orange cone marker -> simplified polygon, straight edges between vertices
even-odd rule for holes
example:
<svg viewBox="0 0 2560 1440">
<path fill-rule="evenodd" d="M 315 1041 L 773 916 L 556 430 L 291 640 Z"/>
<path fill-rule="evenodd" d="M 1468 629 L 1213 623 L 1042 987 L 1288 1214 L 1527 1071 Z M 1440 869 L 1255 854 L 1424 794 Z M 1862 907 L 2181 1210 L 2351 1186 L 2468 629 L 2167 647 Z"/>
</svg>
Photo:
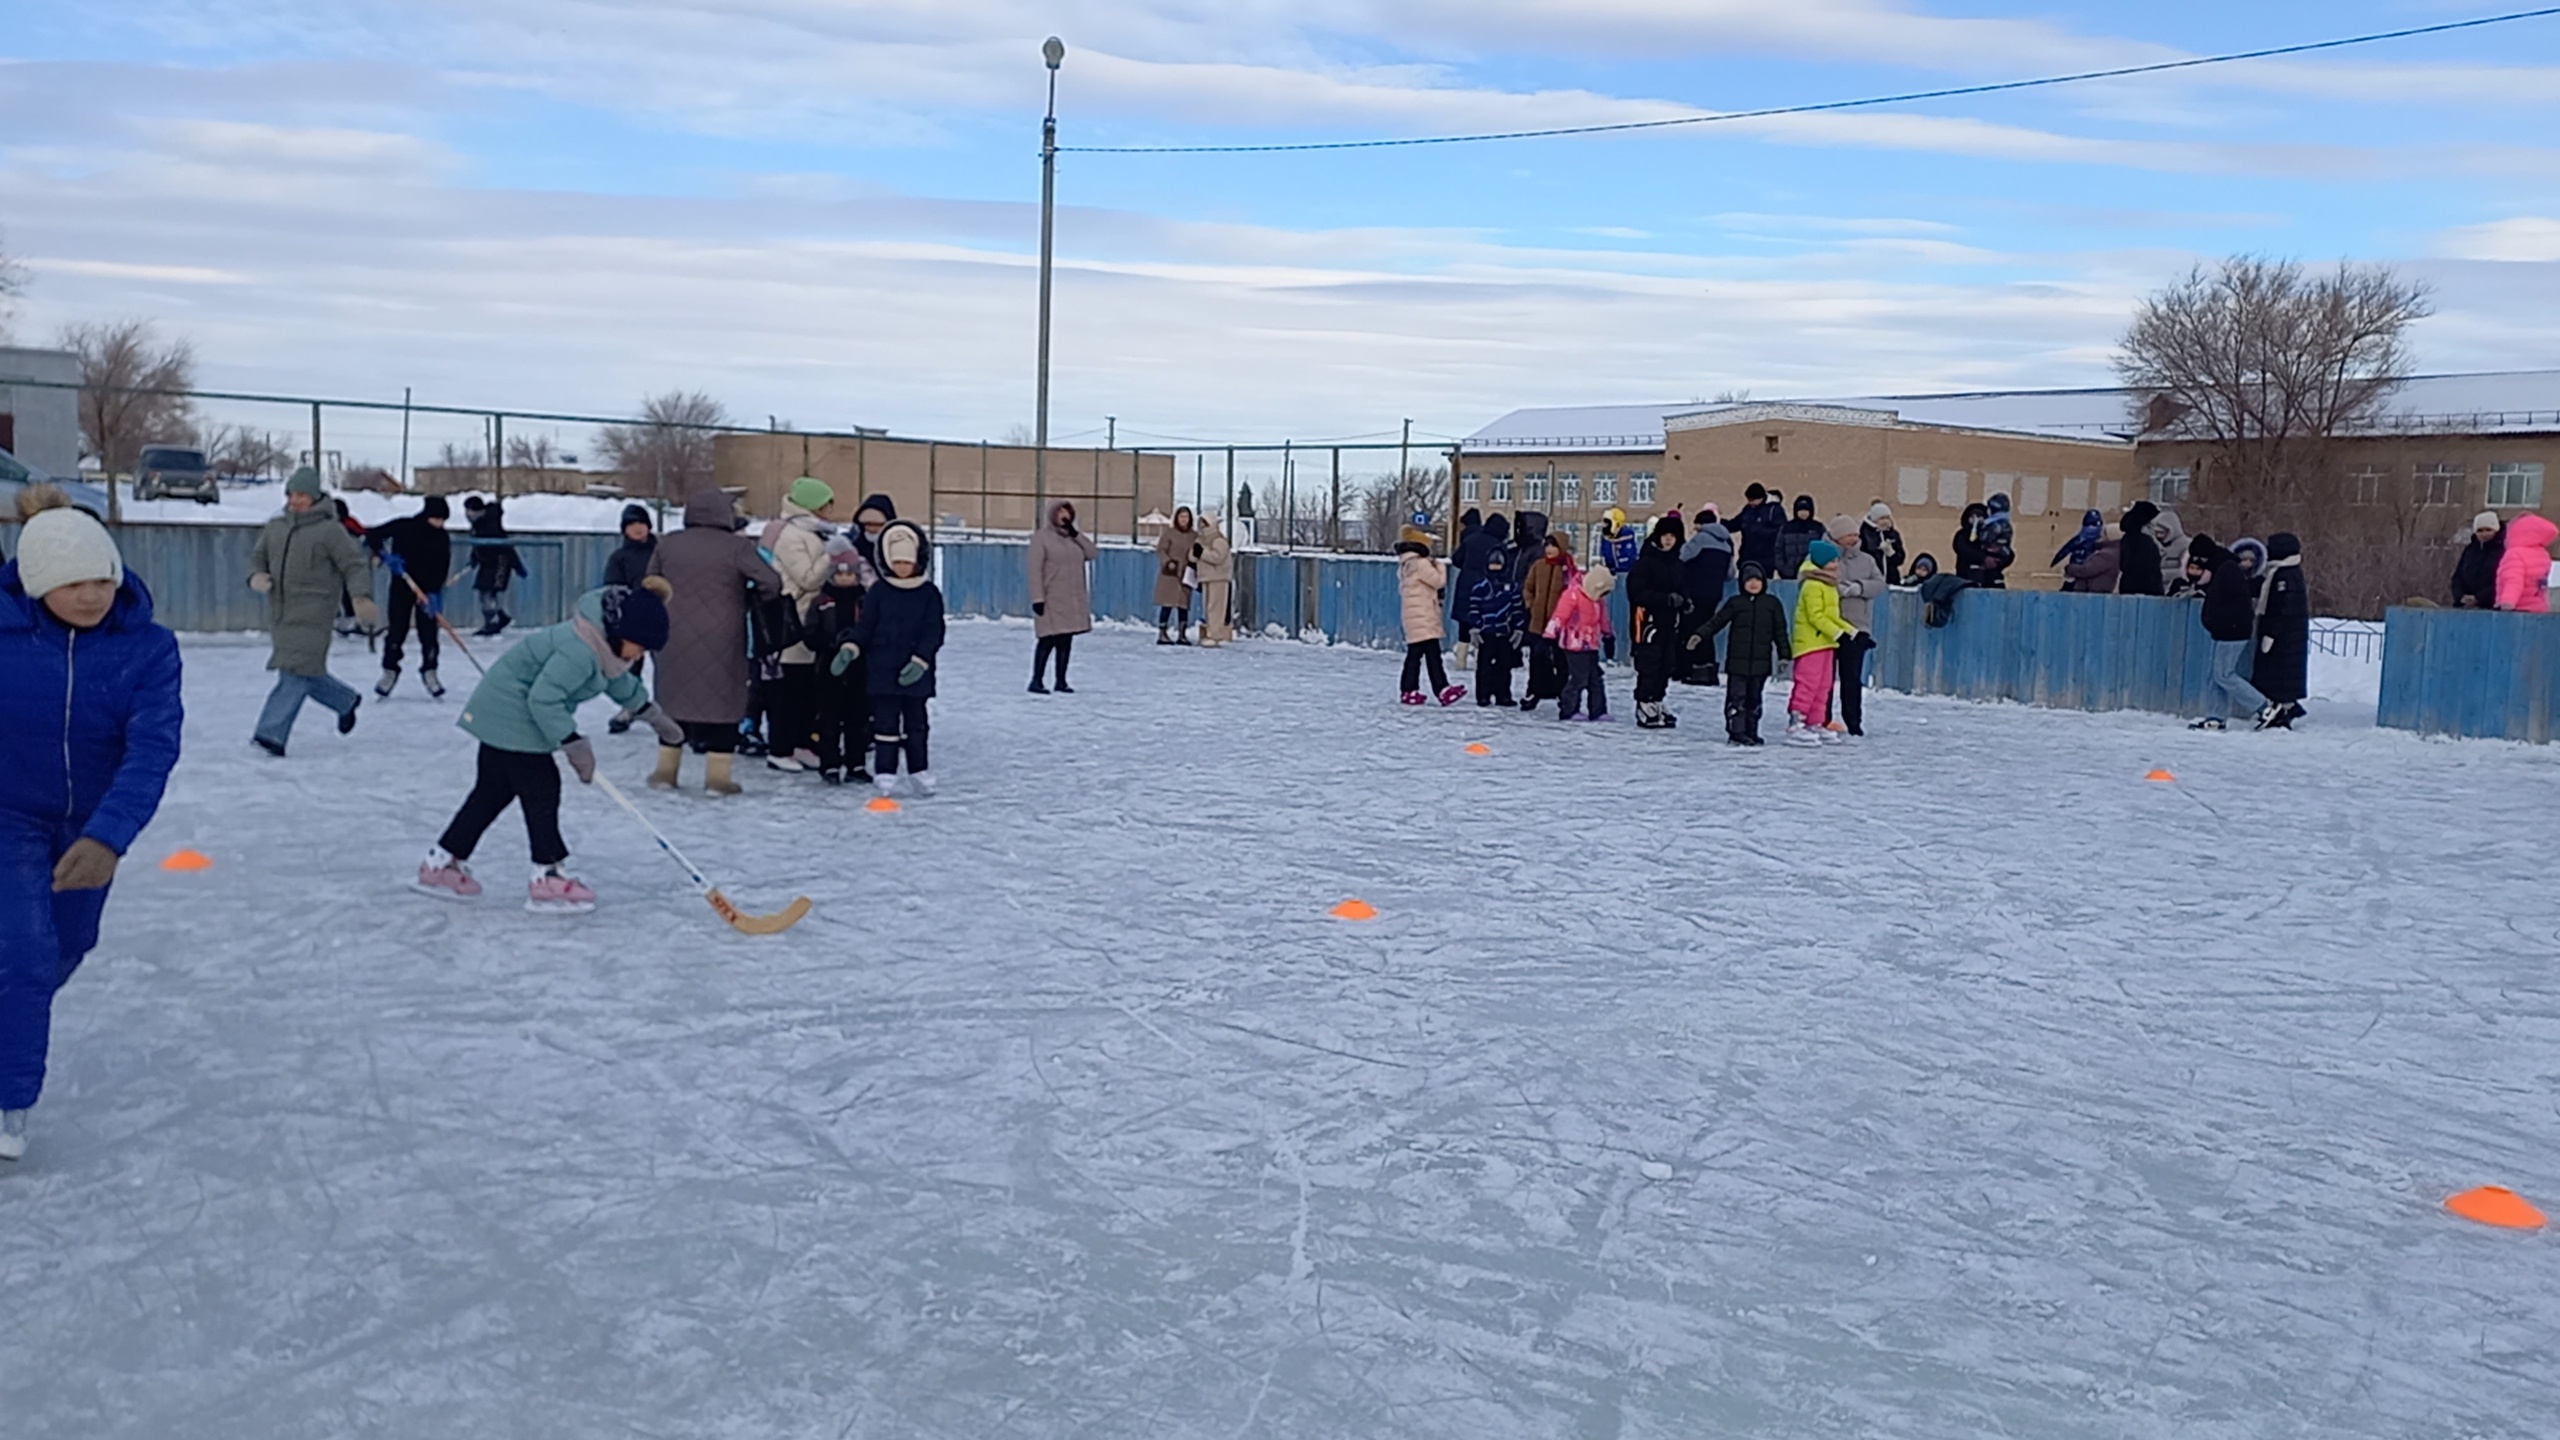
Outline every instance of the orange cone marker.
<svg viewBox="0 0 2560 1440">
<path fill-rule="evenodd" d="M 1475 742 L 1467 745 L 1464 749 L 1464 753 L 1473 756 L 1483 756 L 1492 754 L 1491 747 L 1481 742 Z"/>
<path fill-rule="evenodd" d="M 2500 1186 L 2483 1186 L 2453 1196 L 2445 1202 L 2445 1208 L 2457 1215 L 2482 1224 L 2511 1229 L 2530 1230 L 2542 1228 L 2546 1222 L 2543 1212 L 2510 1190 Z"/>
<path fill-rule="evenodd" d="M 192 873 L 205 871 L 213 868 L 213 860 L 201 852 L 191 848 L 182 848 L 164 859 L 159 867 L 165 871 L 181 873 Z"/>
<path fill-rule="evenodd" d="M 2176 778 L 2172 772 L 2162 768 L 2154 768 L 2148 772 L 2144 778 L 2149 782 L 2160 783 L 2174 782 Z"/>
<path fill-rule="evenodd" d="M 881 796 L 874 798 L 867 802 L 865 809 L 870 812 L 883 814 L 900 812 L 901 807 L 897 801 L 889 797 Z"/>
<path fill-rule="evenodd" d="M 1346 900 L 1331 909 L 1329 914 L 1336 918 L 1351 921 L 1368 921 L 1376 918 L 1379 912 L 1366 901 L 1354 898 Z"/>
</svg>

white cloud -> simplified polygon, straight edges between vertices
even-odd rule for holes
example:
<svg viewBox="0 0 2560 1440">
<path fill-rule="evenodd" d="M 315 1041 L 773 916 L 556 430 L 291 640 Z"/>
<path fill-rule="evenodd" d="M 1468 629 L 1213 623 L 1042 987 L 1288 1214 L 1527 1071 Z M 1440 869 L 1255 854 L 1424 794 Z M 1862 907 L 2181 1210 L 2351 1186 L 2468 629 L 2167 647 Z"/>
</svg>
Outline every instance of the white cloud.
<svg viewBox="0 0 2560 1440">
<path fill-rule="evenodd" d="M 2439 238 L 2438 251 L 2453 258 L 2513 262 L 2560 262 L 2560 218 L 2522 216 L 2449 230 Z"/>
</svg>

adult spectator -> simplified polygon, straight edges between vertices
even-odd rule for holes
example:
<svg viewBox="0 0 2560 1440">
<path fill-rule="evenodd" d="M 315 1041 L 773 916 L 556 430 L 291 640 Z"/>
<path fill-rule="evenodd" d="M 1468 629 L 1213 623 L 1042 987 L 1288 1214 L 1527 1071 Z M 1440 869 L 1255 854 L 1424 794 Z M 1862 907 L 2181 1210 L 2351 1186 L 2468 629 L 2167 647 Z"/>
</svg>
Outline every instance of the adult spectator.
<svg viewBox="0 0 2560 1440">
<path fill-rule="evenodd" d="M 2159 552 L 2162 589 L 2159 593 L 2172 596 L 2186 593 L 2195 587 L 2189 572 L 2191 542 L 2175 510 L 2160 509 L 2145 528 Z"/>
<path fill-rule="evenodd" d="M 1831 521 L 1833 537 L 1840 551 L 1836 587 L 1841 618 L 1855 630 L 1836 645 L 1835 662 L 1839 717 L 1848 735 L 1863 736 L 1863 664 L 1876 647 L 1873 631 L 1873 606 L 1890 588 L 1885 570 L 1860 542 L 1861 523 L 1844 514 Z"/>
<path fill-rule="evenodd" d="M 706 486 L 688 497 L 684 528 L 659 540 L 648 571 L 671 582 L 669 638 L 660 655 L 656 686 L 657 703 L 682 726 L 690 748 L 706 755 L 705 790 L 717 796 L 741 793 L 731 770 L 749 700 L 752 671 L 745 641 L 751 591 L 770 598 L 784 593 L 782 577 L 762 558 L 755 540 L 738 532 L 735 508 L 726 492 Z M 671 789 L 679 785 L 683 746 L 661 744 L 650 786 Z"/>
<path fill-rule="evenodd" d="M 621 544 L 608 556 L 602 581 L 603 585 L 639 589 L 649 573 L 649 563 L 655 552 L 656 540 L 652 515 L 647 506 L 634 503 L 625 505 L 620 517 Z M 635 722 L 636 710 L 627 709 L 616 714 L 608 723 L 608 733 L 616 735 L 627 733 Z M 643 659 L 631 662 L 634 677 L 643 675 L 648 652 L 643 651 Z"/>
<path fill-rule="evenodd" d="M 528 573 L 516 549 L 506 542 L 509 533 L 505 526 L 503 501 L 486 501 L 475 495 L 466 499 L 465 508 L 473 541 L 474 592 L 482 615 L 479 637 L 492 637 L 502 632 L 513 619 L 506 607 L 506 595 L 514 576 Z"/>
<path fill-rule="evenodd" d="M 1809 554 L 1813 543 L 1827 538 L 1828 532 L 1816 515 L 1816 504 L 1810 495 L 1799 495 L 1794 502 L 1793 517 L 1781 526 L 1778 555 L 1780 567 L 1776 573 L 1783 577 L 1794 577 Z"/>
<path fill-rule="evenodd" d="M 2307 694 L 2310 606 L 2299 537 L 2289 532 L 2276 532 L 2267 541 L 2268 560 L 2259 590 L 2258 645 L 2251 681 L 2275 709 L 2267 722 L 2273 728 L 2287 728 L 2305 713 L 2301 703 Z"/>
<path fill-rule="evenodd" d="M 2560 537 L 2560 527 L 2539 514 L 2521 514 L 2505 526 L 2505 540 L 2497 574 L 2496 602 L 2499 610 L 2533 613 L 2549 613 L 2548 587 L 2552 560 L 2550 545 Z"/>
<path fill-rule="evenodd" d="M 1787 522 L 1786 511 L 1771 499 L 1763 485 L 1754 482 L 1745 489 L 1746 502 L 1730 524 L 1737 540 L 1738 563 L 1757 564 L 1765 574 L 1778 574 L 1779 537 Z M 1791 578 L 1794 571 L 1782 572 Z"/>
<path fill-rule="evenodd" d="M 2102 525 L 2100 539 L 2086 554 L 2068 561 L 2064 566 L 2066 589 L 2080 593 L 2116 593 L 2121 577 L 2123 540 L 2111 525 Z"/>
<path fill-rule="evenodd" d="M 1067 677 L 1074 638 L 1093 629 L 1088 565 L 1099 556 L 1095 541 L 1077 529 L 1077 512 L 1074 504 L 1062 500 L 1051 506 L 1048 525 L 1031 539 L 1027 557 L 1028 579 L 1036 638 L 1034 666 L 1028 692 L 1046 694 L 1052 687 L 1044 684 L 1043 675 L 1054 656 L 1056 693 L 1073 694 Z"/>
<path fill-rule="evenodd" d="M 818 514 L 835 501 L 832 488 L 813 477 L 801 476 L 788 487 L 777 522 L 766 528 L 761 541 L 783 583 L 783 592 L 799 622 L 792 629 L 805 627 L 808 609 L 831 575 L 830 532 Z M 796 640 L 779 653 L 780 674 L 770 693 L 773 728 L 769 741 L 768 768 L 793 773 L 817 770 L 817 657 L 804 640 Z"/>
<path fill-rule="evenodd" d="M 1487 530 L 1480 509 L 1471 506 L 1459 516 L 1458 537 L 1452 551 L 1452 582 L 1449 587 L 1451 608 L 1456 625 L 1455 661 L 1462 670 L 1466 665 L 1471 629 L 1468 617 L 1475 580 L 1485 573 L 1488 555 L 1497 543 Z"/>
<path fill-rule="evenodd" d="M 2457 561 L 2451 582 L 2453 607 L 2487 610 L 2497 608 L 2497 574 L 2503 554 L 2505 536 L 2502 523 L 2494 511 L 2482 511 L 2474 518 L 2471 537 Z"/>
<path fill-rule="evenodd" d="M 1687 599 L 1679 656 L 1674 665 L 1674 678 L 1683 684 L 1712 685 L 1719 681 L 1714 649 L 1706 634 L 1722 601 L 1734 558 L 1733 537 L 1711 504 L 1701 509 L 1694 529 L 1680 551 L 1682 575 L 1680 588 Z"/>
<path fill-rule="evenodd" d="M 1885 503 L 1879 500 L 1872 504 L 1858 530 L 1858 544 L 1882 569 L 1889 587 L 1902 585 L 1906 551 L 1892 511 Z"/>
<path fill-rule="evenodd" d="M 364 551 L 339 523 L 333 508 L 324 503 L 319 472 L 305 465 L 288 480 L 285 512 L 267 521 L 252 549 L 249 586 L 268 597 L 271 627 L 270 669 L 278 673 L 252 738 L 268 754 L 283 758 L 296 718 L 305 700 L 315 700 L 337 715 L 339 734 L 354 729 L 361 696 L 328 673 L 328 657 L 340 604 L 351 595 L 357 619 L 368 627 L 377 621 Z"/>
<path fill-rule="evenodd" d="M 1153 596 L 1159 612 L 1157 644 L 1190 646 L 1189 629 L 1192 604 L 1191 585 L 1198 542 L 1193 513 L 1189 506 L 1178 506 L 1168 527 L 1159 536 L 1155 548 L 1157 575 Z M 1179 631 L 1168 632 L 1179 617 Z"/>
<path fill-rule="evenodd" d="M 1227 644 L 1232 638 L 1231 594 L 1234 570 L 1233 547 L 1220 526 L 1205 514 L 1198 519 L 1201 536 L 1196 568 L 1200 592 L 1201 646 L 1213 649 Z"/>
<path fill-rule="evenodd" d="M 2261 729 L 2273 718 L 2273 706 L 2249 678 L 2256 649 L 2256 579 L 2242 555 L 2214 543 L 2209 536 L 2197 535 L 2187 545 L 2188 558 L 2206 574 L 2201 620 L 2213 645 L 2212 684 L 2222 711 L 2194 721 L 2191 729 L 2225 730 L 2229 716 L 2255 716 Z"/>
<path fill-rule="evenodd" d="M 100 918 L 120 860 L 155 814 L 181 745 L 181 656 L 174 635 L 153 621 L 151 596 L 138 578 L 127 574 L 108 529 L 52 486 L 29 486 L 16 497 L 22 525 L 15 561 L 0 567 L 0 733 L 10 737 L 12 762 L 0 770 L 0 1160 L 18 1161 L 27 1153 L 29 1113 L 45 1081 L 52 1002 L 97 940 Z"/>
<path fill-rule="evenodd" d="M 1528 678 L 1519 706 L 1523 712 L 1533 712 L 1542 700 L 1561 696 L 1564 685 L 1564 664 L 1556 642 L 1546 637 L 1544 632 L 1567 586 L 1574 583 L 1578 573 L 1568 544 L 1562 535 L 1547 533 L 1542 523 L 1538 528 L 1539 547 L 1521 568 L 1523 600 L 1529 649 Z M 1523 545 L 1524 558 L 1531 553 Z"/>
<path fill-rule="evenodd" d="M 421 683 L 431 696 L 440 698 L 445 692 L 439 681 L 441 593 L 450 576 L 451 542 L 446 527 L 451 508 L 443 496 L 427 496 L 418 513 L 373 529 L 364 539 L 365 548 L 392 572 L 382 656 L 383 670 L 374 693 L 386 699 L 396 687 L 401 673 L 405 642 L 414 623 L 417 633 Z"/>
<path fill-rule="evenodd" d="M 884 493 L 875 493 L 866 497 L 856 513 L 854 527 L 850 537 L 865 563 L 877 575 L 886 573 L 877 551 L 877 541 L 887 526 L 898 518 L 894 501 Z"/>
<path fill-rule="evenodd" d="M 2149 529 L 2160 512 L 2149 500 L 2134 502 L 2123 514 L 2118 549 L 2118 571 L 2116 594 L 2159 596 L 2166 592 L 2160 545 Z"/>
<path fill-rule="evenodd" d="M 1951 539 L 1951 547 L 1955 563 L 1954 574 L 1971 585 L 1978 583 L 1984 557 L 1984 547 L 1979 535 L 1980 527 L 1988 512 L 1985 505 L 1977 502 L 1967 505 L 1960 515 L 1959 525 Z"/>
</svg>

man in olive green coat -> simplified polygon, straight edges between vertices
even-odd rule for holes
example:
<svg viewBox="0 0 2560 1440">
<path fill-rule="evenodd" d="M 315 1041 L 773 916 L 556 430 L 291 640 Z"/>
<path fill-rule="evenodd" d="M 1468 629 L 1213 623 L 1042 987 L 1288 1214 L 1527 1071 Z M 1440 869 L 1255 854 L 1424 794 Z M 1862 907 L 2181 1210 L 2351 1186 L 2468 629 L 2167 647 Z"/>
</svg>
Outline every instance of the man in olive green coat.
<svg viewBox="0 0 2560 1440">
<path fill-rule="evenodd" d="M 279 677 L 264 706 L 253 739 L 262 750 L 281 758 L 303 701 L 314 699 L 337 714 L 340 734 L 353 730 L 360 698 L 357 691 L 328 674 L 328 654 L 342 597 L 351 597 L 358 621 L 368 627 L 378 622 L 367 558 L 326 502 L 318 472 L 308 465 L 297 470 L 288 482 L 285 513 L 267 522 L 253 549 L 249 585 L 268 597 L 271 622 L 271 668 Z"/>
</svg>

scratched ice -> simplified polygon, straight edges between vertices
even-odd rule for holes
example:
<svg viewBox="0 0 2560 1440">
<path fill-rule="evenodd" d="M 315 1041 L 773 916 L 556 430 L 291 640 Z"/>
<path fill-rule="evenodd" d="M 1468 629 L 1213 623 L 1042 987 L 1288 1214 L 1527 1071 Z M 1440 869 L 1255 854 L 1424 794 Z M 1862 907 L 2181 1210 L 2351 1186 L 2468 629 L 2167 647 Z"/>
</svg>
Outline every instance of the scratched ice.
<svg viewBox="0 0 2560 1440">
<path fill-rule="evenodd" d="M 571 789 L 568 831 L 604 908 L 582 921 L 438 904 L 398 885 L 462 791 L 470 743 L 415 691 L 367 709 L 352 742 L 308 718 L 285 765 L 249 751 L 263 652 L 234 640 L 189 643 L 190 755 L 59 1012 L 57 1070 L 28 1161 L 0 1177 L 0 1433 L 84 1437 L 1736 1436 L 2361 1437 L 2547 1435 L 2560 1406 L 2560 1245 L 2446 1217 L 2446 1193 L 2494 1182 L 2560 1206 L 2560 890 L 2550 878 L 2560 779 L 2551 753 L 2382 732 L 2338 704 L 2293 736 L 2193 735 L 2172 719 L 1881 697 L 1863 747 L 1735 754 L 1718 743 L 1713 695 L 1677 691 L 1678 734 L 1392 705 L 1392 656 L 1261 642 L 1205 653 L 1114 630 L 1085 642 L 1074 697 L 1026 697 L 1027 629 L 957 625 L 935 732 L 944 796 L 877 817 L 853 795 L 753 769 L 743 801 L 643 800 L 751 908 L 814 896 L 815 916 L 779 940 L 728 933 L 600 795 Z M 505 818 L 482 856 L 498 903 L 521 884 L 521 829 Z M 183 844 L 214 856 L 210 873 L 163 874 L 149 862 Z M 601 745 L 626 780 L 647 764 L 637 735 Z M 1327 917 L 1351 895 L 1382 912 L 1367 924 Z"/>
</svg>

